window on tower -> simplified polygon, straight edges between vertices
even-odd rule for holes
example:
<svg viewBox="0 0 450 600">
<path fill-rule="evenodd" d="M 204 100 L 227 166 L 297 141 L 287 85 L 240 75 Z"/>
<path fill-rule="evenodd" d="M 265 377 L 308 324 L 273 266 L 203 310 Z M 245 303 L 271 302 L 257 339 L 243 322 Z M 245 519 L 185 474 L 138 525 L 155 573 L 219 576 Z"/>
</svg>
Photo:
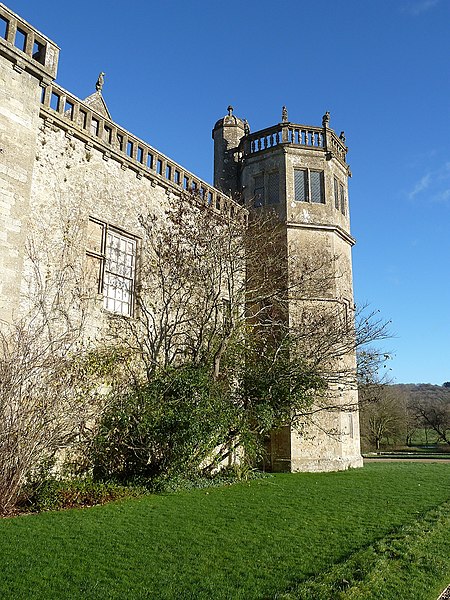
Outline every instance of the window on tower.
<svg viewBox="0 0 450 600">
<path fill-rule="evenodd" d="M 264 174 L 254 176 L 254 183 L 253 204 L 255 208 L 260 207 L 264 205 Z"/>
<path fill-rule="evenodd" d="M 307 169 L 294 169 L 294 195 L 295 201 L 302 202 L 325 203 L 324 184 L 324 175 L 323 171 L 318 171 Z"/>
<path fill-rule="evenodd" d="M 346 204 L 346 200 L 345 189 L 344 184 L 335 177 L 334 180 L 334 196 L 335 208 L 341 211 L 345 217 L 347 211 Z"/>
<path fill-rule="evenodd" d="M 340 208 L 339 189 L 339 182 L 337 178 L 335 176 L 334 181 L 334 200 L 335 208 L 338 209 Z"/>
<path fill-rule="evenodd" d="M 345 191 L 344 186 L 341 182 L 339 185 L 340 209 L 343 215 L 347 214 L 346 213 L 346 208 Z"/>
</svg>

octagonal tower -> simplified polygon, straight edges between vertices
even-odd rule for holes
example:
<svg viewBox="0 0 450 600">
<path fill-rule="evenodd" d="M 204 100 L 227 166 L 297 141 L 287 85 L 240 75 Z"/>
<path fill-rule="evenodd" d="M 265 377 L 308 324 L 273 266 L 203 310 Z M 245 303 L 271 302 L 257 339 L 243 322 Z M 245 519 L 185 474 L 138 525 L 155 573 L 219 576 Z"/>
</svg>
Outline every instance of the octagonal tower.
<svg viewBox="0 0 450 600">
<path fill-rule="evenodd" d="M 304 266 L 306 278 L 312 280 L 312 273 L 316 272 L 320 281 L 296 295 L 290 294 L 287 319 L 290 327 L 302 332 L 302 328 L 312 327 L 311 340 L 323 324 L 324 329 L 317 338 L 321 344 L 339 345 L 339 339 L 333 340 L 333 336 L 346 329 L 351 331 L 354 314 L 351 249 L 354 243 L 350 230 L 348 195 L 349 166 L 346 162 L 347 149 L 343 131 L 339 136 L 329 127 L 330 117 L 328 111 L 323 117 L 321 127 L 295 124 L 288 120 L 287 109 L 283 107 L 281 123 L 251 134 L 247 122 L 229 115 L 216 123 L 213 133 L 215 144 L 215 186 L 226 192 L 238 193 L 248 207 L 259 210 L 269 207 L 276 211 L 283 225 L 286 238 L 286 255 L 282 258 L 286 263 L 287 278 L 292 278 L 294 269 Z M 318 400 L 303 423 L 299 421 L 296 427 L 287 426 L 272 433 L 270 444 L 271 468 L 275 471 L 329 471 L 361 466 L 355 350 L 347 345 L 347 350 L 328 362 L 328 389 L 325 397 Z M 312 354 L 320 350 L 310 347 Z"/>
</svg>

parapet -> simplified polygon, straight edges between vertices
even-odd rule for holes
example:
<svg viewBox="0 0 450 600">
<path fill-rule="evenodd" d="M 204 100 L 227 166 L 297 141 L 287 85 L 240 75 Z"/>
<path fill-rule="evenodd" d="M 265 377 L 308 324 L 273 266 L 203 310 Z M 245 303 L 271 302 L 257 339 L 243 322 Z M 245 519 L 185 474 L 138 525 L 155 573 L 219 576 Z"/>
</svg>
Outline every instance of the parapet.
<svg viewBox="0 0 450 600">
<path fill-rule="evenodd" d="M 347 148 L 345 144 L 345 137 L 343 132 L 338 136 L 333 130 L 328 127 L 326 122 L 320 127 L 311 126 L 291 123 L 286 121 L 274 126 L 246 135 L 241 142 L 241 148 L 243 156 L 246 157 L 283 145 L 287 145 L 301 148 L 305 150 L 317 150 L 326 153 L 328 158 L 334 157 L 343 165 L 348 169 L 346 161 Z"/>
<path fill-rule="evenodd" d="M 42 88 L 40 114 L 45 126 L 55 126 L 64 131 L 69 138 L 73 136 L 84 142 L 88 150 L 94 148 L 102 154 L 104 160 L 115 160 L 121 164 L 123 170 L 129 169 L 135 172 L 137 179 L 148 178 L 153 186 L 159 185 L 176 193 L 192 193 L 215 211 L 229 215 L 234 218 L 246 218 L 245 210 L 226 194 L 205 182 L 148 144 L 120 126 L 107 117 L 106 113 L 102 114 L 93 108 L 92 102 L 83 101 L 53 82 Z"/>
<path fill-rule="evenodd" d="M 19 71 L 27 71 L 43 82 L 48 83 L 56 78 L 59 53 L 59 47 L 53 42 L 20 17 L 7 8 L 4 4 L 0 3 L 0 54 L 12 62 L 15 69 Z"/>
</svg>

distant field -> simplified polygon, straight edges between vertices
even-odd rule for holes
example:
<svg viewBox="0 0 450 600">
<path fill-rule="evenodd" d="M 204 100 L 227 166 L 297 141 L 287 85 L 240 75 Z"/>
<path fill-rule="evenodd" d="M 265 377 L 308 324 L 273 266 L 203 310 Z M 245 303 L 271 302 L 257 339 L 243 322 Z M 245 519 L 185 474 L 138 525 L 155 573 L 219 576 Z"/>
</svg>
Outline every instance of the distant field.
<svg viewBox="0 0 450 600">
<path fill-rule="evenodd" d="M 442 441 L 439 437 L 437 433 L 432 430 L 428 429 L 429 430 L 423 429 L 417 429 L 414 433 L 410 442 L 414 445 L 444 445 Z"/>
<path fill-rule="evenodd" d="M 450 464 L 376 463 L 359 470 L 327 474 L 283 474 L 227 487 L 151 496 L 90 509 L 26 516 L 0 520 L 0 599 L 105 599 L 109 598 L 169 600 L 294 599 L 328 600 L 351 599 L 434 600 L 450 580 Z"/>
</svg>

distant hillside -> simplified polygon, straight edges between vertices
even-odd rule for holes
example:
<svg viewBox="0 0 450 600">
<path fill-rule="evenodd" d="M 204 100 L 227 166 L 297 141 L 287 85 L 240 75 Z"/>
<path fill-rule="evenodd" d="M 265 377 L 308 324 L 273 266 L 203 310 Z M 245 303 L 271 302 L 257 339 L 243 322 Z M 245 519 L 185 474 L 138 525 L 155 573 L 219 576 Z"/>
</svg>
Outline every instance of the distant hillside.
<svg viewBox="0 0 450 600">
<path fill-rule="evenodd" d="M 393 393 L 406 399 L 412 404 L 433 402 L 433 401 L 438 400 L 446 402 L 450 402 L 450 387 L 421 383 L 419 384 L 392 384 L 387 386 Z"/>
</svg>

